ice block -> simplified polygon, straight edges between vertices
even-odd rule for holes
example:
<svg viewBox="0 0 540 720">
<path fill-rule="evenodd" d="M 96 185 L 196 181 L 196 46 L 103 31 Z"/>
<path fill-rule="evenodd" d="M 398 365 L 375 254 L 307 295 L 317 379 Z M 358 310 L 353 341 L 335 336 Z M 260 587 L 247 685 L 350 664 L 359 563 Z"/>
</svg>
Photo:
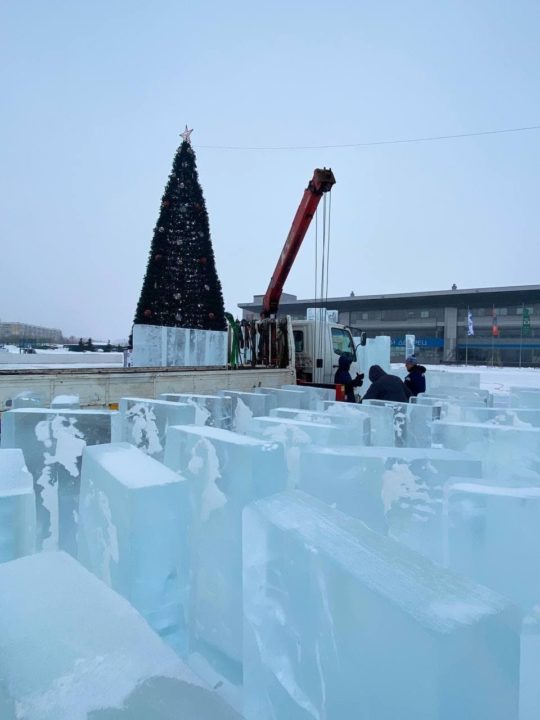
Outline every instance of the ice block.
<svg viewBox="0 0 540 720">
<path fill-rule="evenodd" d="M 36 510 L 32 476 L 27 470 L 21 449 L 0 449 L 0 563 L 15 559 L 34 552 L 36 540 Z"/>
<path fill-rule="evenodd" d="M 111 442 L 112 413 L 106 410 L 95 410 L 24 408 L 3 413 L 1 443 L 2 448 L 22 448 L 26 465 L 33 478 L 36 497 L 36 516 L 37 530 L 36 549 L 51 550 L 61 548 L 76 556 L 76 535 L 82 453 L 85 446 Z"/>
<path fill-rule="evenodd" d="M 164 644 L 129 603 L 101 582 L 65 553 L 50 552 L 34 555 L 0 565 L 0 686 L 4 686 L 4 704 L 17 707 L 17 720 L 206 720 L 241 720 L 183 664 L 171 648 Z M 0 709 L 3 696 L 0 689 Z"/>
<path fill-rule="evenodd" d="M 121 398 L 120 403 L 120 410 L 122 430 L 122 441 L 129 442 L 144 452 L 158 460 L 163 460 L 167 428 L 172 425 L 182 425 L 195 423 L 197 405 L 193 404 L 136 398 Z"/>
<path fill-rule="evenodd" d="M 331 506 L 363 521 L 374 530 L 390 535 L 416 551 L 424 553 L 434 561 L 441 562 L 444 556 L 443 511 L 443 493 L 446 484 L 452 476 L 465 473 L 479 479 L 481 475 L 481 463 L 461 453 L 444 449 L 396 448 L 392 447 L 320 448 L 306 448 L 300 458 L 300 471 L 299 488 L 323 500 Z"/>
<path fill-rule="evenodd" d="M 471 457 L 482 459 L 484 475 L 494 482 L 503 485 L 526 481 L 530 484 L 540 485 L 540 428 L 521 427 L 465 422 L 450 422 L 446 421 L 434 421 L 432 428 L 433 442 L 448 448 L 462 451 Z"/>
<path fill-rule="evenodd" d="M 80 397 L 77 395 L 56 395 L 51 402 L 51 409 L 80 409 Z"/>
<path fill-rule="evenodd" d="M 160 395 L 159 399 L 165 401 L 182 403 L 195 406 L 195 419 L 194 423 L 197 425 L 207 425 L 226 429 L 230 429 L 232 420 L 232 401 L 230 397 L 215 395 L 189 394 L 180 394 L 166 393 Z"/>
<path fill-rule="evenodd" d="M 254 392 L 270 396 L 269 405 L 270 409 L 277 407 L 285 407 L 299 409 L 309 409 L 309 395 L 300 389 L 288 389 L 264 387 L 257 387 Z"/>
<path fill-rule="evenodd" d="M 508 487 L 492 486 L 472 480 L 464 481 L 455 480 L 448 487 L 445 497 L 445 508 L 448 518 L 448 563 L 450 567 L 479 583 L 494 589 L 509 598 L 526 612 L 531 612 L 534 606 L 540 606 L 540 487 Z"/>
<path fill-rule="evenodd" d="M 432 408 L 426 405 L 404 403 L 380 400 L 367 400 L 362 402 L 363 406 L 391 407 L 393 411 L 394 444 L 399 447 L 431 447 L 431 426 L 433 419 L 441 415 Z"/>
<path fill-rule="evenodd" d="M 266 442 L 218 428 L 189 426 L 168 428 L 165 464 L 186 478 L 188 492 L 190 560 L 191 572 L 189 662 L 200 675 L 214 685 L 219 682 L 220 690 L 235 707 L 240 707 L 240 690 L 242 679 L 242 510 L 249 503 L 264 496 L 278 492 L 286 487 L 287 477 L 283 449 L 279 444 Z"/>
<path fill-rule="evenodd" d="M 158 633 L 178 652 L 184 651 L 187 645 L 189 564 L 187 548 L 188 488 L 182 477 L 128 443 L 115 443 L 86 448 L 83 459 L 78 540 L 78 557 L 84 566 L 129 601 Z"/>
<path fill-rule="evenodd" d="M 370 419 L 366 413 L 354 413 L 341 415 L 320 411 L 299 410 L 288 408 L 277 408 L 270 411 L 270 417 L 281 417 L 286 418 L 319 424 L 333 425 L 339 428 L 343 436 L 343 443 L 353 445 L 370 445 L 371 427 Z"/>
<path fill-rule="evenodd" d="M 499 595 L 435 565 L 396 542 L 368 529 L 364 524 L 337 511 L 300 492 L 279 494 L 252 504 L 244 511 L 245 720 L 319 720 L 323 718 L 365 718 L 371 720 L 444 720 L 518 720 L 520 612 Z"/>
<path fill-rule="evenodd" d="M 371 429 L 371 445 L 378 446 L 390 446 L 395 444 L 394 416 L 394 412 L 392 408 L 378 405 L 369 405 L 366 403 L 359 404 L 339 402 L 324 403 L 325 410 L 331 414 L 353 417 L 350 413 L 361 412 L 366 413 L 370 419 Z"/>
<path fill-rule="evenodd" d="M 247 433 L 253 417 L 268 415 L 271 407 L 271 402 L 275 407 L 275 397 L 259 393 L 224 390 L 219 393 L 231 399 L 232 406 L 231 411 L 232 421 L 232 425 L 230 429 L 243 434 Z"/>
</svg>

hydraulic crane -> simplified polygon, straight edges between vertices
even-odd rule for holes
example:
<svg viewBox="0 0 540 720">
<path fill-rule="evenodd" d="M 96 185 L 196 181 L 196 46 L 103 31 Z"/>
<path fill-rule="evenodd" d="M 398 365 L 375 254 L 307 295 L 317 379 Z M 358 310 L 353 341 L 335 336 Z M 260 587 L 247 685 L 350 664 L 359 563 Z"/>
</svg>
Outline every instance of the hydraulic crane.
<svg viewBox="0 0 540 720">
<path fill-rule="evenodd" d="M 331 190 L 336 181 L 331 169 L 322 169 L 315 169 L 313 176 L 304 192 L 303 196 L 294 218 L 282 251 L 275 268 L 262 304 L 261 318 L 276 317 L 284 285 L 323 194 Z"/>
</svg>

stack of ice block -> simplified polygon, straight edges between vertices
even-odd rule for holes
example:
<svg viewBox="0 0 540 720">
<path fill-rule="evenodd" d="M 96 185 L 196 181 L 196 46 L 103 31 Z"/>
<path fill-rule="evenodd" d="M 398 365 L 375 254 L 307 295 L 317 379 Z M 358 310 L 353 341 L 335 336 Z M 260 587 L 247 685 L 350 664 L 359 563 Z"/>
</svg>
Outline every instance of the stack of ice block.
<svg viewBox="0 0 540 720">
<path fill-rule="evenodd" d="M 287 408 L 277 408 L 270 411 L 270 416 L 288 418 L 311 423 L 333 425 L 340 428 L 342 436 L 342 443 L 353 445 L 369 445 L 371 441 L 371 426 L 370 419 L 367 413 L 355 412 L 348 414 L 332 414 L 328 412 L 303 410 L 298 410 Z"/>
<path fill-rule="evenodd" d="M 130 443 L 158 460 L 163 460 L 165 449 L 165 443 L 166 433 L 169 426 L 195 423 L 197 406 L 193 404 L 136 398 L 122 398 L 120 402 L 121 434 L 119 440 Z"/>
<path fill-rule="evenodd" d="M 187 524 L 189 536 L 190 582 L 189 662 L 196 671 L 213 685 L 220 683 L 220 691 L 238 708 L 241 704 L 239 693 L 242 681 L 242 510 L 252 501 L 283 490 L 287 480 L 283 451 L 278 444 L 265 442 L 217 428 L 188 426 L 170 428 L 168 433 L 165 463 L 184 477 L 188 497 L 185 506 L 189 513 Z"/>
<path fill-rule="evenodd" d="M 195 418 L 194 423 L 197 425 L 207 425 L 226 429 L 230 429 L 232 416 L 232 398 L 219 395 L 185 394 L 180 394 L 166 393 L 160 395 L 159 399 L 165 401 L 182 403 L 195 406 Z"/>
<path fill-rule="evenodd" d="M 35 500 L 32 477 L 26 467 L 21 449 L 0 449 L 0 563 L 15 559 L 19 557 L 34 552 L 36 539 Z"/>
<path fill-rule="evenodd" d="M 104 410 L 58 410 L 38 408 L 14 409 L 3 414 L 1 444 L 3 448 L 21 448 L 26 465 L 33 478 L 36 495 L 37 549 L 52 550 L 61 548 L 76 556 L 76 535 L 82 453 L 86 446 L 111 442 L 111 412 Z"/>
<path fill-rule="evenodd" d="M 373 720 L 458 720 L 517 720 L 519 683 L 519 613 L 499 595 L 438 567 L 395 542 L 369 530 L 363 523 L 348 517 L 299 492 L 277 495 L 252 504 L 244 513 L 245 713 L 247 720 L 305 720 L 364 717 Z"/>
<path fill-rule="evenodd" d="M 301 454 L 299 485 L 300 489 L 317 497 L 341 511 L 362 520 L 374 530 L 388 534 L 413 549 L 429 556 L 432 560 L 442 562 L 444 552 L 443 515 L 443 496 L 445 485 L 452 476 L 465 474 L 471 477 L 481 478 L 481 463 L 455 451 L 440 449 L 358 447 L 354 448 L 308 448 Z"/>
<path fill-rule="evenodd" d="M 521 427 L 476 423 L 438 421 L 433 423 L 433 442 L 444 447 L 462 451 L 471 457 L 482 459 L 484 475 L 497 484 L 514 484 L 514 480 L 526 480 L 532 484 L 540 484 L 540 428 Z"/>
<path fill-rule="evenodd" d="M 191 719 L 198 720 L 234 720 L 239 718 L 181 662 L 175 653 L 156 636 L 137 612 L 123 599 L 66 554 L 51 552 L 30 556 L 0 565 L 0 708 L 17 708 L 17 715 L 1 715 L 2 720 L 151 720 Z"/>
</svg>

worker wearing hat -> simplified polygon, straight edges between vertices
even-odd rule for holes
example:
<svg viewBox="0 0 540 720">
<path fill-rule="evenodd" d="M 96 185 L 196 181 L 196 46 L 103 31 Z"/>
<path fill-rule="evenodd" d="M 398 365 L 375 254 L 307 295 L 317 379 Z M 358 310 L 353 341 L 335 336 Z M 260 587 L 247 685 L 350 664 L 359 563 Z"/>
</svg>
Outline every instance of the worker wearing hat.
<svg viewBox="0 0 540 720">
<path fill-rule="evenodd" d="M 405 385 L 412 396 L 416 396 L 426 391 L 426 383 L 425 378 L 426 368 L 418 363 L 415 355 L 411 355 L 406 358 L 405 363 L 408 373 L 404 381 Z"/>
</svg>

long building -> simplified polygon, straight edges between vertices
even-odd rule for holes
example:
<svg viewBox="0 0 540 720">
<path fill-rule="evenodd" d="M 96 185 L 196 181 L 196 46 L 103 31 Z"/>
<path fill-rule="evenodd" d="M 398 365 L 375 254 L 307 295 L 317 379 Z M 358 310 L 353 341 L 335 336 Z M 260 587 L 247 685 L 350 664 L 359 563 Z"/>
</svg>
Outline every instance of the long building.
<svg viewBox="0 0 540 720">
<path fill-rule="evenodd" d="M 416 335 L 416 353 L 424 363 L 455 363 L 514 365 L 540 365 L 540 285 L 524 286 L 460 289 L 410 293 L 339 297 L 328 298 L 324 305 L 330 310 L 338 310 L 339 322 L 354 329 L 354 336 L 364 331 L 367 337 L 389 335 L 392 340 L 392 361 L 403 360 L 405 334 Z M 306 309 L 322 305 L 312 299 L 299 299 L 293 295 L 284 294 L 280 306 L 280 315 L 289 315 L 294 319 L 306 318 Z M 253 297 L 253 302 L 240 304 L 244 318 L 259 317 L 262 299 L 262 295 Z M 468 321 L 469 313 L 472 320 L 472 329 Z"/>
<path fill-rule="evenodd" d="M 35 343 L 61 343 L 63 339 L 61 330 L 32 325 L 18 322 L 0 322 L 0 342 L 17 344 L 22 343 L 34 344 Z"/>
</svg>

